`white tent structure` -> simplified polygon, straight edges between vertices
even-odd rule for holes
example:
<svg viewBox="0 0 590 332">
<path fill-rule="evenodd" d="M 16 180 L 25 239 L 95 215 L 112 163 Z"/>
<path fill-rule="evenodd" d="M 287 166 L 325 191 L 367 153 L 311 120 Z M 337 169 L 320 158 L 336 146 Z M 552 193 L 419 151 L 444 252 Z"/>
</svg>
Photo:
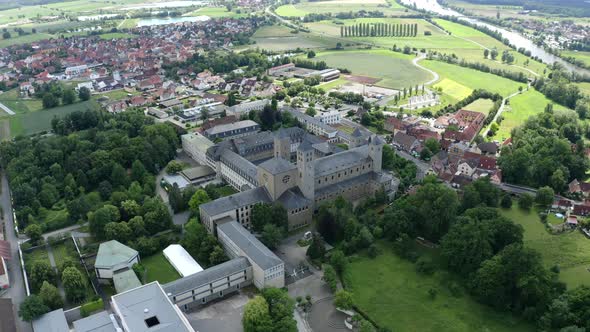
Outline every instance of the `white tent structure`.
<svg viewBox="0 0 590 332">
<path fill-rule="evenodd" d="M 193 258 L 181 245 L 177 244 L 172 244 L 162 251 L 166 258 L 181 276 L 184 277 L 203 271 L 203 269 Z"/>
</svg>

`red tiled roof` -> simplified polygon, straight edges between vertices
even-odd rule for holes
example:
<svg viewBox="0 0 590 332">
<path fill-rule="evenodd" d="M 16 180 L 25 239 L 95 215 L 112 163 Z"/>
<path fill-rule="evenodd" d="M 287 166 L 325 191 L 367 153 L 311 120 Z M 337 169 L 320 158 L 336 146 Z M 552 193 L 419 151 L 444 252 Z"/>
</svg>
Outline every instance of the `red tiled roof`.
<svg viewBox="0 0 590 332">
<path fill-rule="evenodd" d="M 5 258 L 6 260 L 10 260 L 11 258 L 11 249 L 10 242 L 6 241 L 0 240 L 0 256 Z"/>
</svg>

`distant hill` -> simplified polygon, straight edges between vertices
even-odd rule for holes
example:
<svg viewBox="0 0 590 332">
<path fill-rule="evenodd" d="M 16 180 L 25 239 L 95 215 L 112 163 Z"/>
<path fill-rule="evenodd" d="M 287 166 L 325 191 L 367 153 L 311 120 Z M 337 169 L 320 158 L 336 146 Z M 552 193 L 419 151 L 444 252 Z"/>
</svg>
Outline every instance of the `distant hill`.
<svg viewBox="0 0 590 332">
<path fill-rule="evenodd" d="M 522 6 L 526 10 L 537 10 L 541 12 L 566 16 L 586 17 L 590 17 L 590 2 L 586 0 L 464 0 L 468 2 L 477 4 L 500 5 L 515 5 Z"/>
</svg>

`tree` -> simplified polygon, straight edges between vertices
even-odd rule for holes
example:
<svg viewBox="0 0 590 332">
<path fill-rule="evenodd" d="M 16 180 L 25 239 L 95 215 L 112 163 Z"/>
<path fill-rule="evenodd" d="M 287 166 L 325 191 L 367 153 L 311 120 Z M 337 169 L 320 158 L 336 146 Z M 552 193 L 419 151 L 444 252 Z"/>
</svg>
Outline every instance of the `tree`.
<svg viewBox="0 0 590 332">
<path fill-rule="evenodd" d="M 42 104 L 44 108 L 50 108 L 58 106 L 59 102 L 59 100 L 56 96 L 51 93 L 45 93 L 42 98 Z"/>
<path fill-rule="evenodd" d="M 268 304 L 269 308 L 269 311 L 273 327 L 273 331 L 292 332 L 297 332 L 297 324 L 293 317 L 293 313 L 295 306 L 295 302 L 288 294 L 286 290 L 272 287 L 262 289 L 262 295 Z"/>
<path fill-rule="evenodd" d="M 257 295 L 245 305 L 242 320 L 244 332 L 272 332 L 272 323 L 270 315 L 269 308 L 268 304 L 264 297 Z"/>
<path fill-rule="evenodd" d="M 126 243 L 132 239 L 132 233 L 133 233 L 131 229 L 126 222 L 110 222 L 105 225 L 104 230 L 105 236 L 105 240 L 116 240 L 122 243 Z"/>
<path fill-rule="evenodd" d="M 214 266 L 224 262 L 227 261 L 227 257 L 223 249 L 218 245 L 213 248 L 209 257 L 209 261 L 211 266 Z"/>
<path fill-rule="evenodd" d="M 79 90 L 78 96 L 80 100 L 85 101 L 89 100 L 91 96 L 91 91 L 86 87 L 81 87 Z"/>
<path fill-rule="evenodd" d="M 549 207 L 553 202 L 555 194 L 552 188 L 550 187 L 546 186 L 537 190 L 537 195 L 536 193 L 535 199 L 536 203 L 545 208 Z"/>
<path fill-rule="evenodd" d="M 264 203 L 260 203 L 255 205 L 252 209 L 252 213 L 251 217 L 253 229 L 258 232 L 261 232 L 266 224 L 273 224 L 281 228 L 285 232 L 288 227 L 288 218 L 286 209 L 282 205 L 278 204 Z"/>
<path fill-rule="evenodd" d="M 117 222 L 120 220 L 120 216 L 119 209 L 112 205 L 107 204 L 93 212 L 89 212 L 89 226 L 91 233 L 101 239 L 105 238 L 105 226 L 109 223 L 113 222 Z"/>
<path fill-rule="evenodd" d="M 338 308 L 345 310 L 349 310 L 352 309 L 353 305 L 353 301 L 352 294 L 349 292 L 345 290 L 340 290 L 336 292 L 334 301 L 334 305 Z"/>
<path fill-rule="evenodd" d="M 325 254 L 326 251 L 325 246 L 322 239 L 318 236 L 314 234 L 310 245 L 307 250 L 306 255 L 310 257 L 312 259 L 318 259 L 322 258 Z"/>
<path fill-rule="evenodd" d="M 42 298 L 34 294 L 32 294 L 26 298 L 20 305 L 19 310 L 19 316 L 25 321 L 30 322 L 38 318 L 44 314 L 49 312 L 51 310 L 48 306 L 44 304 Z"/>
<path fill-rule="evenodd" d="M 175 160 L 171 160 L 168 164 L 166 168 L 167 173 L 170 174 L 175 174 L 181 172 L 183 169 L 183 164 Z"/>
<path fill-rule="evenodd" d="M 316 53 L 312 50 L 310 50 L 307 54 L 307 58 L 310 59 L 315 57 L 316 55 Z"/>
<path fill-rule="evenodd" d="M 79 302 L 85 298 L 86 294 L 86 289 L 87 285 L 85 276 L 75 267 L 68 267 L 63 271 L 62 276 L 62 284 L 66 293 L 66 297 L 73 302 Z"/>
<path fill-rule="evenodd" d="M 504 194 L 502 197 L 500 204 L 502 208 L 509 209 L 511 208 L 512 204 L 512 199 L 509 194 Z"/>
<path fill-rule="evenodd" d="M 440 150 L 440 144 L 437 139 L 431 138 L 427 138 L 424 144 L 430 151 L 433 155 L 438 153 Z"/>
<path fill-rule="evenodd" d="M 491 51 L 490 55 L 492 59 L 492 60 L 496 60 L 496 59 L 498 55 L 499 54 L 497 49 L 495 48 L 494 47 Z"/>
<path fill-rule="evenodd" d="M 265 245 L 271 249 L 276 249 L 278 246 L 283 236 L 282 229 L 277 226 L 273 224 L 265 224 L 261 236 L 261 240 Z"/>
<path fill-rule="evenodd" d="M 37 224 L 31 224 L 25 228 L 25 234 L 29 237 L 30 241 L 33 245 L 37 245 L 42 239 L 42 227 Z"/>
<path fill-rule="evenodd" d="M 64 105 L 74 104 L 72 103 L 74 103 L 76 99 L 76 95 L 74 90 L 72 89 L 67 89 L 63 92 L 62 101 Z"/>
<path fill-rule="evenodd" d="M 36 294 L 40 289 L 44 281 L 49 281 L 47 282 L 55 283 L 55 273 L 52 267 L 47 262 L 43 261 L 37 261 L 32 264 L 29 275 L 29 279 L 31 286 L 31 291 Z"/>
<path fill-rule="evenodd" d="M 323 280 L 327 283 L 333 293 L 337 290 L 337 276 L 336 272 L 332 266 L 330 265 L 324 265 L 323 276 Z"/>
<path fill-rule="evenodd" d="M 211 201 L 211 200 L 207 193 L 204 189 L 199 189 L 194 193 L 189 202 L 189 207 L 194 214 L 197 214 L 199 211 L 199 207 L 200 205 L 208 202 Z"/>
<path fill-rule="evenodd" d="M 526 193 L 523 193 L 520 197 L 518 201 L 518 204 L 521 209 L 528 210 L 532 207 L 534 201 L 534 197 L 530 194 Z"/>
<path fill-rule="evenodd" d="M 3 39 L 9 39 L 11 38 L 11 34 L 7 31 L 6 30 L 3 34 Z"/>
<path fill-rule="evenodd" d="M 488 49 L 485 49 L 483 55 L 484 53 L 484 59 L 487 59 L 489 55 L 489 53 L 490 53 Z"/>
<path fill-rule="evenodd" d="M 55 310 L 63 307 L 63 301 L 61 296 L 58 290 L 55 286 L 51 284 L 46 281 L 44 281 L 39 292 L 39 296 L 42 300 L 44 304 L 48 306 L 51 310 Z"/>
<path fill-rule="evenodd" d="M 341 250 L 333 250 L 330 255 L 330 263 L 334 268 L 339 275 L 342 275 L 346 266 L 348 261 L 344 254 Z"/>
</svg>

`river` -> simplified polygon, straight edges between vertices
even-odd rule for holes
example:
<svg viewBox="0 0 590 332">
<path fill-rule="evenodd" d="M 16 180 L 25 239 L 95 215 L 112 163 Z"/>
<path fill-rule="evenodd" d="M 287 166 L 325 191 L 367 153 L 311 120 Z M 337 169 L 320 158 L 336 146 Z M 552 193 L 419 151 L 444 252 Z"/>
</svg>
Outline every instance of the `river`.
<svg viewBox="0 0 590 332">
<path fill-rule="evenodd" d="M 442 7 L 436 0 L 400 0 L 406 5 L 411 6 L 415 4 L 417 8 L 433 12 L 440 15 L 453 16 L 470 23 L 487 27 L 492 30 L 497 31 L 513 45 L 517 48 L 523 48 L 531 52 L 531 55 L 540 59 L 545 63 L 552 64 L 556 62 L 561 64 L 570 71 L 590 76 L 590 71 L 579 67 L 569 63 L 559 57 L 548 52 L 543 48 L 536 45 L 529 39 L 518 33 L 514 32 L 471 18 L 467 17 L 460 13 L 451 9 Z"/>
<path fill-rule="evenodd" d="M 178 16 L 180 17 L 175 17 L 153 18 L 145 18 L 138 21 L 137 26 L 140 27 L 144 26 L 161 25 L 176 23 L 189 22 L 202 22 L 206 21 L 211 18 L 207 16 Z"/>
</svg>

